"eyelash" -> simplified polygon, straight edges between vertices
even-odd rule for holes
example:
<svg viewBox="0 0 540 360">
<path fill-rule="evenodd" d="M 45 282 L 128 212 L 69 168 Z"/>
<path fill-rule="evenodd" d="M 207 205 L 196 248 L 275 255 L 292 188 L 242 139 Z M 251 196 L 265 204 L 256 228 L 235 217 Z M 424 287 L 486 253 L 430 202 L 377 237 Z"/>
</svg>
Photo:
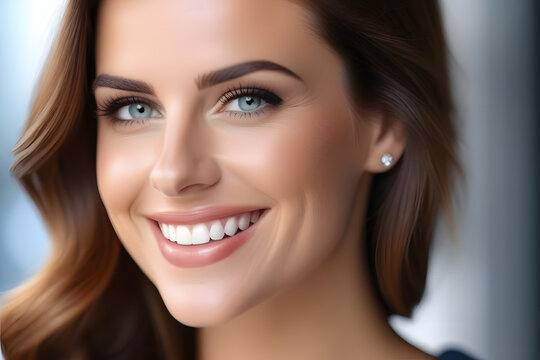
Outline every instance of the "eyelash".
<svg viewBox="0 0 540 360">
<path fill-rule="evenodd" d="M 218 101 L 222 104 L 221 108 L 225 107 L 228 104 L 232 101 L 240 98 L 246 96 L 251 96 L 259 98 L 265 101 L 266 105 L 265 105 L 260 109 L 248 112 L 237 112 L 229 111 L 230 115 L 237 117 L 244 117 L 248 116 L 251 117 L 260 115 L 264 112 L 267 107 L 274 106 L 279 106 L 282 102 L 281 98 L 271 91 L 262 87 L 253 87 L 251 86 L 245 87 L 241 87 L 230 89 L 228 89 L 226 93 L 222 95 Z"/>
<path fill-rule="evenodd" d="M 258 97 L 267 103 L 260 109 L 249 112 L 226 111 L 229 115 L 237 117 L 243 117 L 247 116 L 251 117 L 260 115 L 265 111 L 267 107 L 278 106 L 282 103 L 282 99 L 271 91 L 262 87 L 256 87 L 250 86 L 246 87 L 240 86 L 241 87 L 229 89 L 220 97 L 218 101 L 221 105 L 220 110 L 234 100 L 246 96 Z M 128 96 L 119 98 L 111 97 L 103 101 L 103 103 L 97 106 L 96 115 L 101 116 L 108 117 L 110 121 L 116 124 L 128 125 L 143 124 L 150 119 L 146 118 L 128 120 L 119 119 L 115 115 L 118 110 L 124 106 L 140 103 L 146 104 L 159 111 L 160 106 L 153 102 L 141 97 L 135 96 Z"/>
<path fill-rule="evenodd" d="M 126 120 L 120 119 L 115 116 L 118 110 L 123 107 L 128 105 L 140 103 L 146 104 L 154 108 L 160 108 L 157 104 L 144 98 L 136 96 L 129 96 L 125 97 L 118 97 L 120 98 L 111 97 L 104 100 L 103 104 L 97 106 L 96 116 L 108 117 L 111 122 L 115 124 L 120 124 L 128 126 L 138 124 L 144 124 L 149 118 L 145 118 L 130 120 Z"/>
</svg>

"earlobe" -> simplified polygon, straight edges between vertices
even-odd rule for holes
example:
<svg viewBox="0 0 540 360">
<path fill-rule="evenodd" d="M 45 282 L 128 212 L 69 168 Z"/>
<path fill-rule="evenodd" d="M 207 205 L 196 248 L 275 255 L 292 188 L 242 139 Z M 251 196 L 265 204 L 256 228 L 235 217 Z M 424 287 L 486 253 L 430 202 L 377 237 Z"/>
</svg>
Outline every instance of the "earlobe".
<svg viewBox="0 0 540 360">
<path fill-rule="evenodd" d="M 384 110 L 374 124 L 372 140 L 365 166 L 365 170 L 372 173 L 379 173 L 384 172 L 392 168 L 400 159 L 404 151 L 407 140 L 405 125 L 401 120 L 393 116 Z"/>
</svg>

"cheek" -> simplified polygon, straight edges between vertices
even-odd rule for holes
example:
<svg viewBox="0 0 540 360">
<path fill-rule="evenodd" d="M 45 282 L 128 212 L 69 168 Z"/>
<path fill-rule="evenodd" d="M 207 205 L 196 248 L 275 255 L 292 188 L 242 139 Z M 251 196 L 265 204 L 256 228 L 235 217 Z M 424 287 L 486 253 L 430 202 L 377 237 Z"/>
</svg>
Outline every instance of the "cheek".
<svg viewBox="0 0 540 360">
<path fill-rule="evenodd" d="M 101 197 L 113 224 L 122 216 L 128 214 L 129 210 L 136 200 L 141 190 L 148 180 L 148 176 L 153 160 L 152 147 L 150 141 L 143 136 L 124 136 L 114 133 L 107 124 L 100 124 L 98 131 L 97 152 L 96 167 L 98 187 Z"/>
<path fill-rule="evenodd" d="M 277 164 L 284 168 L 280 174 L 280 187 L 295 187 L 300 186 L 307 187 L 311 184 L 328 183 L 335 174 L 333 170 L 336 161 L 347 161 L 345 148 L 346 136 L 343 128 L 338 126 L 329 126 L 331 120 L 322 114 L 318 120 L 313 117 L 305 119 L 296 119 L 305 124 L 293 128 L 276 141 L 276 145 L 269 157 L 273 163 Z"/>
<path fill-rule="evenodd" d="M 271 198 L 275 205 L 272 225 L 263 232 L 271 241 L 261 242 L 253 247 L 249 257 L 263 270 L 254 283 L 267 284 L 271 290 L 291 283 L 300 276 L 313 269 L 335 247 L 343 232 L 353 202 L 358 170 L 363 149 L 355 145 L 352 120 L 347 112 L 328 105 L 311 109 L 298 108 L 268 126 L 250 130 L 251 134 L 234 137 L 230 150 L 237 162 L 232 167 L 244 178 L 245 182 L 257 187 L 258 192 Z"/>
<path fill-rule="evenodd" d="M 276 123 L 253 131 L 253 135 L 239 137 L 231 142 L 234 147 L 230 153 L 235 155 L 230 157 L 236 161 L 235 166 L 254 184 L 262 191 L 280 199 L 293 195 L 298 195 L 299 191 L 308 191 L 314 187 L 318 188 L 350 176 L 343 173 L 351 173 L 358 161 L 353 147 L 352 126 L 346 113 L 340 117 L 338 112 L 332 110 L 316 109 L 310 112 L 303 109 L 297 109 L 286 114 Z"/>
</svg>

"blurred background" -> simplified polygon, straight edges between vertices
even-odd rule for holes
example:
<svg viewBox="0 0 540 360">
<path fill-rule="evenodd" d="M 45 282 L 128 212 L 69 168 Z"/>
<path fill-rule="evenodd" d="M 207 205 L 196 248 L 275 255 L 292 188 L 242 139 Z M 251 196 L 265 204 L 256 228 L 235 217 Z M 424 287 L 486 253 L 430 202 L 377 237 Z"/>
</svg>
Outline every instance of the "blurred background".
<svg viewBox="0 0 540 360">
<path fill-rule="evenodd" d="M 434 243 L 425 297 L 411 320 L 393 316 L 391 323 L 398 333 L 424 350 L 436 354 L 448 347 L 460 348 L 482 359 L 535 359 L 540 351 L 540 298 L 539 263 L 536 258 L 540 252 L 540 161 L 535 158 L 540 152 L 540 72 L 537 65 L 540 61 L 540 3 L 533 0 L 441 0 L 441 4 L 448 38 L 460 142 L 459 147 L 467 179 L 456 195 L 457 235 L 453 239 L 441 225 Z M 19 0 L 0 2 L 0 102 L 2 129 L 0 133 L 0 298 L 37 271 L 43 263 L 48 250 L 46 230 L 33 204 L 9 176 L 8 171 L 12 158 L 10 153 L 19 135 L 28 112 L 34 86 L 58 25 L 65 0 Z"/>
</svg>

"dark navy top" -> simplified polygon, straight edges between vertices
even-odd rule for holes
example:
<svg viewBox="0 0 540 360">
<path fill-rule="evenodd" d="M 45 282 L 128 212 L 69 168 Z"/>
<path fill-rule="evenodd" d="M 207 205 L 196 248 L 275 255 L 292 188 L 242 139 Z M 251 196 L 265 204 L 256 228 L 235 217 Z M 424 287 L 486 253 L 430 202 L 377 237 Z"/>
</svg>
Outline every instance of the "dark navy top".
<svg viewBox="0 0 540 360">
<path fill-rule="evenodd" d="M 475 359 L 459 351 L 455 350 L 447 350 L 442 353 L 438 358 L 438 360 L 475 360 Z"/>
</svg>

